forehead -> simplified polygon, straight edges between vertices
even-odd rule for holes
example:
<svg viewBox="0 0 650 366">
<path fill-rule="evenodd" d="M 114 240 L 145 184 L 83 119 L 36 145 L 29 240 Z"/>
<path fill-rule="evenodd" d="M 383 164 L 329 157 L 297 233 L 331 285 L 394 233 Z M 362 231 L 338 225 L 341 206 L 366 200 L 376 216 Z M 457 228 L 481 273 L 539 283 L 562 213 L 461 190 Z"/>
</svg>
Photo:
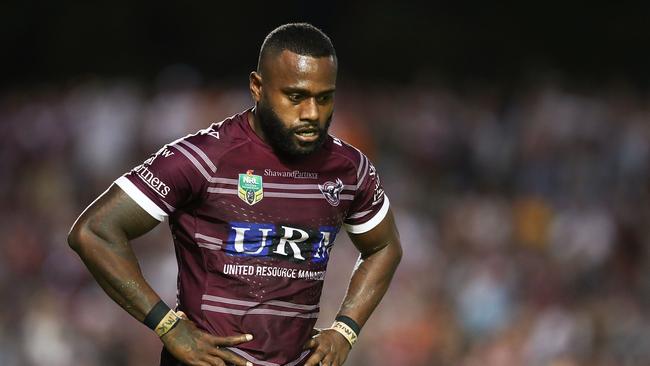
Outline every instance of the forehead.
<svg viewBox="0 0 650 366">
<path fill-rule="evenodd" d="M 333 56 L 321 57 L 315 57 L 297 54 L 283 49 L 281 53 L 270 56 L 266 63 L 263 76 L 265 81 L 269 82 L 278 88 L 289 87 L 324 90 L 334 89 L 336 81 L 337 65 L 335 58 Z"/>
</svg>

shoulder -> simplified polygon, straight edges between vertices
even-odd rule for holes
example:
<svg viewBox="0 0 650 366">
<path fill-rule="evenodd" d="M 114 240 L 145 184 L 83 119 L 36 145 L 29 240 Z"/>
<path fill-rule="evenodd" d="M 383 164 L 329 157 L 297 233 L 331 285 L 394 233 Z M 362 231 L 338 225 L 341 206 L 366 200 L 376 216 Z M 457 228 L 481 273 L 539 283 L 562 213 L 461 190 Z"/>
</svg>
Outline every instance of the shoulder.
<svg viewBox="0 0 650 366">
<path fill-rule="evenodd" d="M 214 123 L 206 128 L 178 139 L 166 145 L 163 149 L 173 148 L 192 160 L 191 156 L 198 157 L 204 160 L 214 160 L 218 158 L 230 149 L 248 141 L 247 137 L 242 131 L 241 125 L 244 121 L 243 112 L 226 119 L 220 122 Z"/>
<path fill-rule="evenodd" d="M 360 150 L 354 146 L 330 134 L 328 137 L 328 146 L 332 154 L 343 160 L 344 160 L 350 164 L 352 168 L 356 170 L 357 178 L 360 178 L 368 168 L 369 164 L 369 161 L 366 155 Z"/>
</svg>

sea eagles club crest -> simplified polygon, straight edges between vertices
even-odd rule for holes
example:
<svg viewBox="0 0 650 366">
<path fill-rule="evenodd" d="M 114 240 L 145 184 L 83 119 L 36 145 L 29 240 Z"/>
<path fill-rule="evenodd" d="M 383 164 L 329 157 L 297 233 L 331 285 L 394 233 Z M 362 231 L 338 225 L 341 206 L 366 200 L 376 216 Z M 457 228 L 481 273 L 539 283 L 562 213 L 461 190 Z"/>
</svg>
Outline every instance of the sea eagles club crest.
<svg viewBox="0 0 650 366">
<path fill-rule="evenodd" d="M 254 205 L 263 199 L 263 186 L 262 177 L 258 175 L 253 175 L 253 170 L 248 170 L 246 174 L 239 174 L 238 187 L 238 194 L 239 198 L 250 205 Z"/>
<path fill-rule="evenodd" d="M 337 177 L 336 182 L 327 181 L 322 185 L 318 185 L 320 190 L 325 197 L 328 202 L 333 206 L 337 206 L 340 202 L 340 193 L 343 188 L 343 184 L 341 180 Z"/>
</svg>

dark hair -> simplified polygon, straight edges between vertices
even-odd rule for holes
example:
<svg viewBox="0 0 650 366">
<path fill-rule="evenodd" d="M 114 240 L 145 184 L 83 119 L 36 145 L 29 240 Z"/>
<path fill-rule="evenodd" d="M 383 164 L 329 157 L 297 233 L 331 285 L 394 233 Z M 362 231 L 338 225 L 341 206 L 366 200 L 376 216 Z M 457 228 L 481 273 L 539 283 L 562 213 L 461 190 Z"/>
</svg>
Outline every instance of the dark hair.
<svg viewBox="0 0 650 366">
<path fill-rule="evenodd" d="M 307 23 L 290 23 L 279 26 L 269 33 L 262 44 L 258 60 L 258 71 L 259 73 L 263 58 L 268 56 L 277 54 L 285 50 L 301 55 L 316 57 L 323 57 L 332 56 L 336 59 L 336 53 L 333 45 L 329 37 L 319 29 L 312 25 Z"/>
</svg>

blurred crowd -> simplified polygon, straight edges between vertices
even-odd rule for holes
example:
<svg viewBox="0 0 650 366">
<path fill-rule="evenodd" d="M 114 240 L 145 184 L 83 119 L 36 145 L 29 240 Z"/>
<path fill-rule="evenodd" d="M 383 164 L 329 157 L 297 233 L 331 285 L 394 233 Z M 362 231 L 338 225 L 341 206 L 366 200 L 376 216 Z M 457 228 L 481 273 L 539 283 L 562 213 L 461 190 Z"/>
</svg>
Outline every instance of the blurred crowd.
<svg viewBox="0 0 650 366">
<path fill-rule="evenodd" d="M 346 365 L 473 366 L 617 366 L 650 365 L 650 258 L 646 249 L 650 236 L 650 96 L 621 84 L 595 88 L 580 87 L 549 77 L 509 89 L 479 85 L 456 88 L 434 85 L 341 84 L 331 132 L 363 149 L 375 162 L 396 215 L 405 254 L 390 291 L 361 334 Z M 204 86 L 195 73 L 182 69 L 169 71 L 148 87 L 128 80 L 80 80 L 61 87 L 51 85 L 0 94 L 0 310 L 0 365 L 98 365 L 157 365 L 161 344 L 151 331 L 131 318 L 104 294 L 66 242 L 67 232 L 78 214 L 117 177 L 142 161 L 163 144 L 221 120 L 252 105 L 245 81 Z M 168 228 L 165 223 L 133 243 L 146 276 L 169 305 L 175 302 L 176 264 Z M 344 235 L 339 237 L 329 266 L 319 325 L 329 327 L 342 298 L 355 260 L 355 250 Z"/>
</svg>

